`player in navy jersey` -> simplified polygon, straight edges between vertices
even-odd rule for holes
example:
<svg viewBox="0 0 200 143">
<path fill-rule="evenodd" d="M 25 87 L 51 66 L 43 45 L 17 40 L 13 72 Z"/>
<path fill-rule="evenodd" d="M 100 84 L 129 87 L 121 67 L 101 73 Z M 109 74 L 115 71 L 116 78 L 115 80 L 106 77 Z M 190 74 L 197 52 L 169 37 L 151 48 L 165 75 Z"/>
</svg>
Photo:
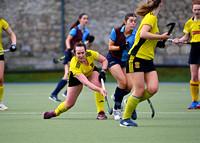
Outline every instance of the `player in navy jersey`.
<svg viewBox="0 0 200 143">
<path fill-rule="evenodd" d="M 109 63 L 108 68 L 111 73 L 117 81 L 118 82 L 118 86 L 116 87 L 115 92 L 111 97 L 115 102 L 114 109 L 114 118 L 115 120 L 119 120 L 121 118 L 121 114 L 122 102 L 124 96 L 128 94 L 131 90 L 132 86 L 130 81 L 129 80 L 126 75 L 126 61 L 128 57 L 128 52 L 132 46 L 135 40 L 136 30 L 135 28 L 137 19 L 136 15 L 133 13 L 127 13 L 125 16 L 124 23 L 119 27 L 113 28 L 110 35 L 109 46 L 109 52 L 106 57 Z"/>
</svg>

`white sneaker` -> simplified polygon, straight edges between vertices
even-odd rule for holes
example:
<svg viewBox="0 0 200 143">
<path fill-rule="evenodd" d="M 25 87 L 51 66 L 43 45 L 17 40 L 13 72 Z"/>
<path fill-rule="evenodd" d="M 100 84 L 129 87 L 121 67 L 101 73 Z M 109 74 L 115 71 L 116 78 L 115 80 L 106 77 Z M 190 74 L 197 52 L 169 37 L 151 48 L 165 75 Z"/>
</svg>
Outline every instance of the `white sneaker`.
<svg viewBox="0 0 200 143">
<path fill-rule="evenodd" d="M 67 96 L 63 93 L 62 96 L 65 97 Z"/>
<path fill-rule="evenodd" d="M 115 103 L 115 97 L 113 93 L 111 96 L 111 98 Z M 121 110 L 123 110 L 123 104 L 121 102 Z"/>
<path fill-rule="evenodd" d="M 115 101 L 115 97 L 113 93 L 111 96 L 111 98 L 114 102 Z"/>
<path fill-rule="evenodd" d="M 124 102 L 125 106 L 126 106 L 128 99 L 125 99 Z"/>
<path fill-rule="evenodd" d="M 121 113 L 121 109 L 115 109 L 117 110 L 113 109 L 114 120 L 115 119 L 117 121 L 121 119 L 122 118 Z"/>
<path fill-rule="evenodd" d="M 1 102 L 0 103 L 0 111 L 4 111 L 8 110 L 8 107 L 6 106 Z"/>
</svg>

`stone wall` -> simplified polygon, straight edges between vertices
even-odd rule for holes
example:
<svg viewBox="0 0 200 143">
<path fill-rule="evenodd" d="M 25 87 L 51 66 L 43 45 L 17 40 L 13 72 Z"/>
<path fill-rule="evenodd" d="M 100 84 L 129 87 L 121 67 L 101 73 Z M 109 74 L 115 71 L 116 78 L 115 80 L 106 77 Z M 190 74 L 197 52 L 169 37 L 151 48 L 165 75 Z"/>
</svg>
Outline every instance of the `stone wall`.
<svg viewBox="0 0 200 143">
<path fill-rule="evenodd" d="M 26 67 L 38 69 L 55 69 L 62 68 L 63 64 L 53 64 L 52 59 L 56 57 L 61 57 L 63 54 L 61 44 L 61 0 L 0 0 L 0 14 L 10 25 L 17 37 L 17 42 L 18 50 L 14 53 L 5 53 L 6 65 L 9 68 Z M 124 15 L 128 12 L 132 12 L 136 9 L 137 5 L 141 0 L 69 0 L 65 0 L 64 10 L 65 9 L 64 17 L 65 25 L 65 39 L 69 31 L 70 26 L 77 20 L 80 13 L 84 12 L 89 15 L 89 22 L 87 27 L 95 37 L 95 41 L 90 48 L 99 51 L 101 54 L 106 55 L 108 51 L 108 46 L 109 36 L 112 28 L 121 25 L 124 19 Z M 159 21 L 158 24 L 161 33 L 168 31 L 167 23 L 172 22 L 176 22 L 177 24 L 173 32 L 172 38 L 179 37 L 183 35 L 182 31 L 185 23 L 192 15 L 191 4 L 192 0 L 163 0 L 163 7 L 158 16 Z M 187 61 L 190 48 L 188 45 L 178 45 L 167 43 L 166 49 L 156 49 L 155 60 L 155 64 L 164 65 L 170 64 L 171 65 L 187 65 Z M 1 38 L 5 49 L 10 46 L 10 40 L 4 31 Z M 139 26 L 141 20 L 139 17 L 137 27 Z"/>
</svg>

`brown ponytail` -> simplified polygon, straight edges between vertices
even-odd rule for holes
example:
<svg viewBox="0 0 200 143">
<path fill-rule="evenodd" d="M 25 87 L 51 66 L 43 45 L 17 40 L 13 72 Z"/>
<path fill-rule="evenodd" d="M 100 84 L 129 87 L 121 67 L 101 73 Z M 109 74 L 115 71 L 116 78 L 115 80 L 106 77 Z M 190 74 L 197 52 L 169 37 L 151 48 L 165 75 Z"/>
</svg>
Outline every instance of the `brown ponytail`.
<svg viewBox="0 0 200 143">
<path fill-rule="evenodd" d="M 138 17 L 133 13 L 128 13 L 125 15 L 125 19 L 123 20 L 127 21 L 129 18 L 130 17 Z M 121 26 L 121 27 L 125 25 L 125 24 L 124 22 Z"/>
<path fill-rule="evenodd" d="M 81 19 L 84 15 L 88 15 L 85 13 L 81 13 L 79 16 L 79 17 L 75 22 L 70 28 L 70 30 L 79 24 L 80 24 L 79 19 Z"/>
</svg>

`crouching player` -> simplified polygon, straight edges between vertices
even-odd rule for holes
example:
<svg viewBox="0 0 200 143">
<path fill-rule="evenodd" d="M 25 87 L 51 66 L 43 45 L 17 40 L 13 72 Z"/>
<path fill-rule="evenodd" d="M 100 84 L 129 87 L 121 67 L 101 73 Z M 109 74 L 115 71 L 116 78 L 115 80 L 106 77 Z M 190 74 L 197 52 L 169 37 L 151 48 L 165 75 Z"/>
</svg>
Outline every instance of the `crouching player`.
<svg viewBox="0 0 200 143">
<path fill-rule="evenodd" d="M 100 79 L 103 78 L 105 82 L 106 78 L 106 71 L 108 63 L 107 59 L 103 56 L 101 55 L 97 52 L 90 50 L 86 50 L 86 46 L 83 42 L 79 42 L 75 44 L 74 49 L 74 56 L 71 61 L 70 66 L 70 68 L 68 78 L 68 86 L 66 100 L 59 105 L 56 110 L 52 111 L 45 112 L 43 115 L 44 120 L 45 119 L 49 119 L 53 117 L 59 116 L 62 113 L 73 107 L 76 101 L 82 90 L 83 86 L 83 84 L 91 89 L 95 91 L 95 99 L 97 108 L 97 112 L 98 114 L 97 119 L 107 119 L 107 117 L 104 112 L 105 97 L 108 93 L 103 89 L 101 87 Z M 102 69 L 100 75 L 99 74 L 98 69 L 94 63 L 94 60 L 99 62 L 102 63 Z"/>
</svg>

